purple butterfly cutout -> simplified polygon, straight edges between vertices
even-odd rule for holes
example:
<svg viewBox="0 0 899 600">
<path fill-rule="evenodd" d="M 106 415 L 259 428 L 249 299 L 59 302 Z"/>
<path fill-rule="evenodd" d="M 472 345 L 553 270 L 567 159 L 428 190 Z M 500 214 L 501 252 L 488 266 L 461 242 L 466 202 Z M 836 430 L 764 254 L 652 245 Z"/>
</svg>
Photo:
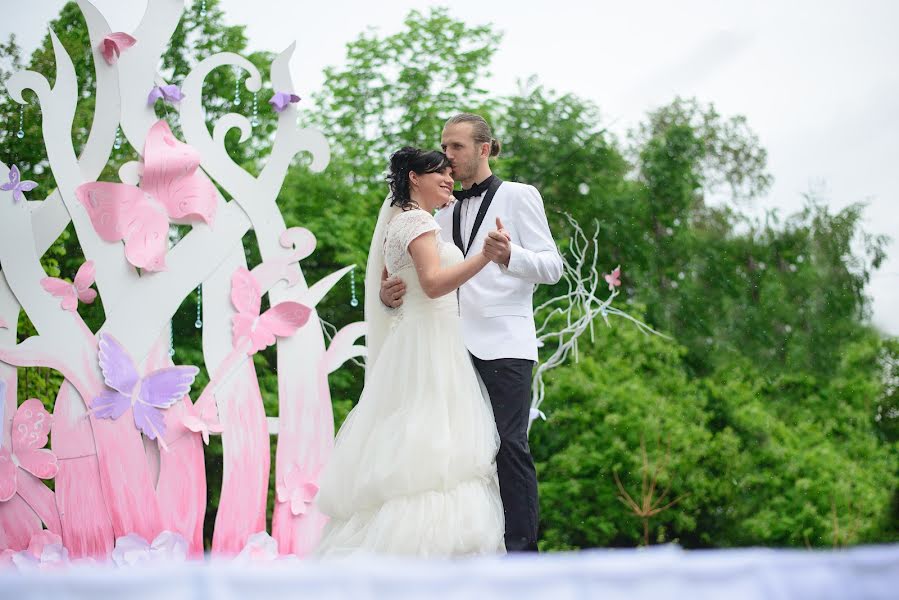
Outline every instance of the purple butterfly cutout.
<svg viewBox="0 0 899 600">
<path fill-rule="evenodd" d="M 31 191 L 37 187 L 37 183 L 29 180 L 21 181 L 21 175 L 17 165 L 12 165 L 9 171 L 9 182 L 0 185 L 0 190 L 7 191 L 12 191 L 13 199 L 14 203 L 19 203 L 24 197 L 23 192 Z"/>
<path fill-rule="evenodd" d="M 148 105 L 152 105 L 161 98 L 170 103 L 176 103 L 181 101 L 184 97 L 177 85 L 171 84 L 173 85 L 157 86 L 153 87 L 148 97 Z"/>
<path fill-rule="evenodd" d="M 269 102 L 273 107 L 276 112 L 281 113 L 287 108 L 289 104 L 298 102 L 302 99 L 298 95 L 286 92 L 276 92 Z"/>
<path fill-rule="evenodd" d="M 161 409 L 168 408 L 188 393 L 199 371 L 196 366 L 178 366 L 159 369 L 142 378 L 138 374 L 135 364 L 120 343 L 109 334 L 101 333 L 99 344 L 99 363 L 108 389 L 95 398 L 91 404 L 91 411 L 99 418 L 118 419 L 130 406 L 135 424 L 149 439 L 162 438 L 165 432 L 165 424 Z"/>
</svg>

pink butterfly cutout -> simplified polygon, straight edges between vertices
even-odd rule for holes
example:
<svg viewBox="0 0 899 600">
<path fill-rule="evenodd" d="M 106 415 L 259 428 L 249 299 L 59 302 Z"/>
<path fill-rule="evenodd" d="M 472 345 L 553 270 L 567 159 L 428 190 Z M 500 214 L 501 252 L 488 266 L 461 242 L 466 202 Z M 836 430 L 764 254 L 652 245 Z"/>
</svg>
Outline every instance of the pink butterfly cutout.
<svg viewBox="0 0 899 600">
<path fill-rule="evenodd" d="M 292 335 L 307 322 L 311 314 L 311 309 L 303 304 L 288 301 L 275 305 L 260 316 L 261 302 L 261 290 L 258 282 L 246 267 L 239 267 L 232 277 L 231 300 L 238 313 L 233 316 L 233 329 L 234 343 L 236 347 L 239 340 L 246 339 L 252 344 L 247 354 L 251 355 L 275 343 L 276 337 L 286 337 Z"/>
<path fill-rule="evenodd" d="M 16 492 L 20 468 L 41 479 L 54 478 L 58 471 L 57 456 L 50 450 L 42 448 L 47 444 L 52 421 L 52 417 L 43 406 L 40 400 L 33 398 L 27 400 L 21 404 L 13 418 L 11 442 L 10 447 L 0 447 L 0 503 L 9 500 Z"/>
<path fill-rule="evenodd" d="M 15 205 L 25 198 L 23 192 L 31 191 L 37 187 L 37 183 L 33 181 L 29 180 L 22 181 L 20 171 L 16 165 L 12 165 L 8 174 L 8 182 L 0 185 L 0 190 L 7 191 L 12 191 L 13 199 Z"/>
<path fill-rule="evenodd" d="M 116 64 L 121 52 L 133 46 L 137 40 L 129 34 L 122 32 L 114 32 L 104 37 L 101 46 L 102 54 L 106 62 L 110 65 Z"/>
<path fill-rule="evenodd" d="M 97 292 L 90 287 L 95 282 L 95 269 L 93 261 L 85 261 L 78 270 L 73 283 L 54 277 L 43 278 L 40 283 L 43 288 L 54 296 L 62 298 L 62 308 L 69 311 L 76 311 L 79 300 L 86 304 L 91 304 L 97 296 Z"/>
<path fill-rule="evenodd" d="M 218 418 L 214 401 L 206 402 L 201 403 L 199 400 L 195 403 L 190 405 L 182 419 L 183 425 L 188 429 L 194 432 L 201 433 L 204 443 L 208 446 L 210 433 L 222 433 L 224 429 Z"/>
<path fill-rule="evenodd" d="M 0 328 L 8 329 L 8 325 L 6 322 L 3 318 L 0 318 Z"/>
<path fill-rule="evenodd" d="M 135 426 L 150 439 L 162 438 L 165 432 L 165 424 L 161 409 L 167 408 L 187 395 L 199 370 L 196 366 L 177 366 L 158 369 L 143 377 L 139 376 L 136 365 L 126 351 L 114 337 L 102 332 L 99 339 L 99 364 L 108 389 L 100 393 L 90 404 L 91 411 L 99 418 L 117 419 L 130 407 Z"/>
<path fill-rule="evenodd" d="M 611 274 L 604 274 L 604 279 L 609 285 L 609 290 L 614 291 L 615 287 L 619 287 L 621 285 L 620 276 L 620 265 L 614 269 Z"/>
<path fill-rule="evenodd" d="M 166 269 L 165 258 L 168 247 L 169 219 L 201 220 L 213 226 L 217 206 L 217 192 L 213 182 L 199 169 L 200 155 L 194 148 L 175 139 L 165 120 L 159 120 L 150 130 L 144 148 L 143 173 L 139 187 L 112 182 L 92 182 L 83 184 L 76 189 L 76 196 L 87 211 L 94 228 L 102 239 L 111 242 L 124 240 L 126 259 L 135 266 L 152 272 Z"/>
<path fill-rule="evenodd" d="M 288 472 L 280 483 L 276 486 L 277 498 L 279 502 L 290 502 L 290 512 L 295 516 L 303 515 L 307 512 L 308 506 L 312 504 L 319 490 L 319 486 L 313 481 L 309 481 L 303 476 L 300 468 L 294 463 Z"/>
</svg>

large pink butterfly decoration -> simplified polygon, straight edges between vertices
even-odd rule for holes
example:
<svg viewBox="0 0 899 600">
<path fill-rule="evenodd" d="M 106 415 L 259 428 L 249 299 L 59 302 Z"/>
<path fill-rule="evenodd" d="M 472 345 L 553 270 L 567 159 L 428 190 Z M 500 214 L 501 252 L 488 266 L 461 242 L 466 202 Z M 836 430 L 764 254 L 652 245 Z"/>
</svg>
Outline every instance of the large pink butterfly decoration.
<svg viewBox="0 0 899 600">
<path fill-rule="evenodd" d="M 212 227 L 217 207 L 217 191 L 210 179 L 199 169 L 200 155 L 194 148 L 176 139 L 165 121 L 160 119 L 149 131 L 144 148 L 143 172 L 139 186 L 108 182 L 92 182 L 83 184 L 76 189 L 76 196 L 85 208 L 96 231 L 102 239 L 111 242 L 124 240 L 126 258 L 133 266 L 152 271 L 164 270 L 168 241 L 169 220 L 204 221 Z"/>
<path fill-rule="evenodd" d="M 117 419 L 131 407 L 134 424 L 150 439 L 162 438 L 166 430 L 162 409 L 169 407 L 187 395 L 199 371 L 196 366 L 177 366 L 161 368 L 141 377 L 134 362 L 123 346 L 113 336 L 101 332 L 99 340 L 99 363 L 107 389 L 94 398 L 90 404 L 91 411 L 99 418 Z"/>
<path fill-rule="evenodd" d="M 18 490 L 18 478 L 22 476 L 19 470 L 23 470 L 41 479 L 54 478 L 58 471 L 57 456 L 50 450 L 42 448 L 47 444 L 52 421 L 52 417 L 43 406 L 40 400 L 33 398 L 22 403 L 13 417 L 11 443 L 9 447 L 5 446 L 0 447 L 0 503 L 9 500 Z"/>
<path fill-rule="evenodd" d="M 292 335 L 307 322 L 311 314 L 311 308 L 299 303 L 288 301 L 278 304 L 261 314 L 261 290 L 258 282 L 246 267 L 239 267 L 233 275 L 231 295 L 232 302 L 238 313 L 233 316 L 233 334 L 235 347 L 242 339 L 250 342 L 249 356 L 275 343 L 277 337 L 286 337 Z"/>
<path fill-rule="evenodd" d="M 123 32 L 114 32 L 104 37 L 101 46 L 101 52 L 106 62 L 111 66 L 116 63 L 122 51 L 131 47 L 138 41 L 132 36 Z"/>
<path fill-rule="evenodd" d="M 54 277 L 43 278 L 40 283 L 42 287 L 53 295 L 62 299 L 62 308 L 69 311 L 76 311 L 79 300 L 86 304 L 91 304 L 97 296 L 97 292 L 90 288 L 95 280 L 95 270 L 93 261 L 87 261 L 78 269 L 73 283 Z"/>
</svg>

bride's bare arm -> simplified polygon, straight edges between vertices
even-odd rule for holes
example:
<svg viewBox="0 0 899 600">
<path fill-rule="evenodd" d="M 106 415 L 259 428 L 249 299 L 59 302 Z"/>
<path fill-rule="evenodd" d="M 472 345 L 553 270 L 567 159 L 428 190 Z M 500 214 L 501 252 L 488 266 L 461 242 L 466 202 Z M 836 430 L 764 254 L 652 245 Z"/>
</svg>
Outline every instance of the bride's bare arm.
<svg viewBox="0 0 899 600">
<path fill-rule="evenodd" d="M 441 267 L 435 232 L 430 231 L 418 236 L 409 243 L 408 249 L 415 265 L 419 281 L 426 295 L 433 299 L 447 294 L 458 288 L 485 267 L 490 261 L 483 252 L 479 252 L 460 263 L 446 268 Z"/>
</svg>

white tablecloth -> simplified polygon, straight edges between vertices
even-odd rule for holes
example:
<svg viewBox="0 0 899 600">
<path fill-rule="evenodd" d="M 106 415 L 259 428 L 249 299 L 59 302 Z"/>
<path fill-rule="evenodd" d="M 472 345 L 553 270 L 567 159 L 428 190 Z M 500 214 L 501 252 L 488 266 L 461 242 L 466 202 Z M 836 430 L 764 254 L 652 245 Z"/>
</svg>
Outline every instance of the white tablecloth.
<svg viewBox="0 0 899 600">
<path fill-rule="evenodd" d="M 868 599 L 899 600 L 899 545 L 862 547 L 839 551 L 803 551 L 760 549 L 685 551 L 673 545 L 642 550 L 598 550 L 575 553 L 531 555 L 451 561 L 371 560 L 318 562 L 300 561 L 241 565 L 219 561 L 167 564 L 119 569 L 97 566 L 73 566 L 61 569 L 0 572 L 0 598 L 14 600 L 77 598 L 95 600 L 130 598 L 139 599 L 162 598 L 166 600 L 251 598 L 396 599 L 456 598 L 468 600 L 484 598 L 535 599 L 659 600 L 666 598 L 683 598 L 691 600 Z"/>
</svg>

